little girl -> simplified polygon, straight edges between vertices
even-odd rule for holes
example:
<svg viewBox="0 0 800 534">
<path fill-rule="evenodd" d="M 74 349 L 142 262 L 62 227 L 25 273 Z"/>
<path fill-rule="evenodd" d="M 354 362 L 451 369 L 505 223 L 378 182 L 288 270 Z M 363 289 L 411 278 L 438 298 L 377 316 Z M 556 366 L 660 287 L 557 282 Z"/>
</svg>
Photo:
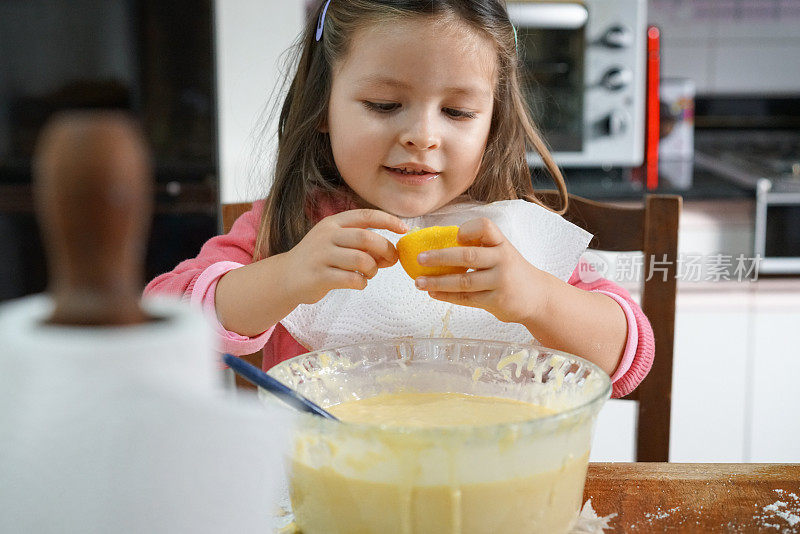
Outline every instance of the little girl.
<svg viewBox="0 0 800 534">
<path fill-rule="evenodd" d="M 302 35 L 300 60 L 280 114 L 277 163 L 270 195 L 237 220 L 228 234 L 210 239 L 196 256 L 150 282 L 145 293 L 177 293 L 208 310 L 220 336 L 220 349 L 240 356 L 264 349 L 264 369 L 296 355 L 321 348 L 307 329 L 309 313 L 325 323 L 326 333 L 337 330 L 328 310 L 337 309 L 334 298 L 344 295 L 356 309 L 385 311 L 386 322 L 413 336 L 414 315 L 425 306 L 444 303 L 480 328 L 468 337 L 497 339 L 497 332 L 512 332 L 593 361 L 612 376 L 614 397 L 624 396 L 634 389 L 650 369 L 654 351 L 653 334 L 645 315 L 624 289 L 604 279 L 581 282 L 574 260 L 562 278 L 536 267 L 521 240 L 508 238 L 543 212 L 565 226 L 571 224 L 538 204 L 533 191 L 525 149 L 537 150 L 558 187 L 565 211 L 567 199 L 563 178 L 532 124 L 520 90 L 515 32 L 501 0 L 331 0 L 321 2 Z M 393 236 L 407 232 L 410 222 L 446 213 L 480 213 L 484 205 L 501 217 L 479 216 L 460 222 L 459 247 L 421 253 L 419 260 L 422 265 L 457 265 L 471 269 L 465 274 L 397 279 L 381 292 L 369 290 L 390 271 L 399 270 Z M 419 303 L 408 308 L 384 295 L 406 284 Z M 381 316 L 355 329 L 382 331 Z"/>
</svg>

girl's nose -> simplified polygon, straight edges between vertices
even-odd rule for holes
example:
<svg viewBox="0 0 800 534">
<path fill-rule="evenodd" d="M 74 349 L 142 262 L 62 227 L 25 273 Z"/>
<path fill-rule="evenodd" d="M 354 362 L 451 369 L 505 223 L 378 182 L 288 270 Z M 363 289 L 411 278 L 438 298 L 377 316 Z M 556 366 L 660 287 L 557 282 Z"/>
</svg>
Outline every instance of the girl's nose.
<svg viewBox="0 0 800 534">
<path fill-rule="evenodd" d="M 418 150 L 430 150 L 438 148 L 441 143 L 441 137 L 436 128 L 434 119 L 428 116 L 418 116 L 413 118 L 401 134 L 400 141 L 403 146 L 407 148 L 415 148 Z"/>
</svg>

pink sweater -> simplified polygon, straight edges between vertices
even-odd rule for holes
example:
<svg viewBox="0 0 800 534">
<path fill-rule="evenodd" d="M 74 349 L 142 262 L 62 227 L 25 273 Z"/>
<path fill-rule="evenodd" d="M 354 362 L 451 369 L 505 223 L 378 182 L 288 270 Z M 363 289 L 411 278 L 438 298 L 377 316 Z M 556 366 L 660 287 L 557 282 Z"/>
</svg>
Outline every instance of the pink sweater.
<svg viewBox="0 0 800 534">
<path fill-rule="evenodd" d="M 218 335 L 218 350 L 236 355 L 246 355 L 264 349 L 262 366 L 265 371 L 280 362 L 308 351 L 293 338 L 280 323 L 270 328 L 256 337 L 247 337 L 225 330 L 216 317 L 214 298 L 217 282 L 225 274 L 231 270 L 251 263 L 259 224 L 265 201 L 261 200 L 253 204 L 253 208 L 236 220 L 228 234 L 214 237 L 205 243 L 197 257 L 183 261 L 172 271 L 158 276 L 146 286 L 145 294 L 159 293 L 180 295 L 194 305 L 203 308 Z M 611 378 L 613 383 L 612 396 L 616 398 L 624 396 L 633 391 L 649 372 L 654 356 L 654 338 L 650 324 L 639 306 L 622 287 L 602 277 L 588 284 L 581 280 L 577 272 L 583 267 L 579 264 L 569 279 L 569 284 L 584 290 L 600 292 L 615 300 L 624 311 L 627 321 L 627 339 L 624 354 Z"/>
</svg>

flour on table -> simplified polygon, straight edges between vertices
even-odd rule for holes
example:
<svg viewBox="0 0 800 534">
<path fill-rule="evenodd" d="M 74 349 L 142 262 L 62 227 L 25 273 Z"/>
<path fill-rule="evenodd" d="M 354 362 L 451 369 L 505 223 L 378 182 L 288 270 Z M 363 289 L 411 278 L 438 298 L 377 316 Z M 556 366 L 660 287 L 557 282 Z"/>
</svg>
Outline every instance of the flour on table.
<svg viewBox="0 0 800 534">
<path fill-rule="evenodd" d="M 780 495 L 780 499 L 762 508 L 761 513 L 757 513 L 753 518 L 762 521 L 762 525 L 766 528 L 773 528 L 782 533 L 787 533 L 796 532 L 796 528 L 800 527 L 800 498 L 797 494 L 781 489 L 775 489 L 774 492 Z"/>
<path fill-rule="evenodd" d="M 652 531 L 660 527 L 664 528 L 661 521 L 671 517 L 672 514 L 681 510 L 681 507 L 677 506 L 665 510 L 658 506 L 654 512 L 648 512 L 644 513 L 642 520 L 635 523 L 630 524 L 629 528 L 633 530 L 639 528 L 646 532 Z M 686 519 L 681 519 L 679 524 L 683 525 Z M 700 507 L 702 511 L 702 505 Z"/>
<path fill-rule="evenodd" d="M 618 515 L 615 513 L 602 517 L 598 517 L 591 503 L 591 498 L 585 503 L 575 524 L 569 534 L 603 534 L 606 529 L 614 529 L 607 524 L 612 519 Z"/>
</svg>

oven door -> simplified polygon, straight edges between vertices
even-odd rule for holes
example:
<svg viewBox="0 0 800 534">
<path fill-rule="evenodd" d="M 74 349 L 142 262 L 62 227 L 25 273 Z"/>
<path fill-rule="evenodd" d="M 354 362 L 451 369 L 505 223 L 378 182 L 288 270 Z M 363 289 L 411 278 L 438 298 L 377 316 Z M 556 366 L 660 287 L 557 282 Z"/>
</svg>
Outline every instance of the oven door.
<svg viewBox="0 0 800 534">
<path fill-rule="evenodd" d="M 509 4 L 509 14 L 517 29 L 518 48 L 521 56 L 521 87 L 533 119 L 549 145 L 557 152 L 581 152 L 584 148 L 585 74 L 586 28 L 588 12 L 585 6 L 577 4 Z"/>
<path fill-rule="evenodd" d="M 767 179 L 760 179 L 757 184 L 756 205 L 755 238 L 754 249 L 759 260 L 758 269 L 759 274 L 800 274 L 800 186 L 794 191 L 776 191 L 772 181 Z"/>
<path fill-rule="evenodd" d="M 635 166 L 642 164 L 644 154 L 645 80 L 645 52 L 646 8 L 644 0 L 590 0 L 570 2 L 547 2 L 528 0 L 507 3 L 509 16 L 516 29 L 521 68 L 521 87 L 532 116 L 559 165 L 592 167 L 608 165 Z M 533 165 L 542 164 L 537 155 L 530 153 L 528 161 Z"/>
</svg>

